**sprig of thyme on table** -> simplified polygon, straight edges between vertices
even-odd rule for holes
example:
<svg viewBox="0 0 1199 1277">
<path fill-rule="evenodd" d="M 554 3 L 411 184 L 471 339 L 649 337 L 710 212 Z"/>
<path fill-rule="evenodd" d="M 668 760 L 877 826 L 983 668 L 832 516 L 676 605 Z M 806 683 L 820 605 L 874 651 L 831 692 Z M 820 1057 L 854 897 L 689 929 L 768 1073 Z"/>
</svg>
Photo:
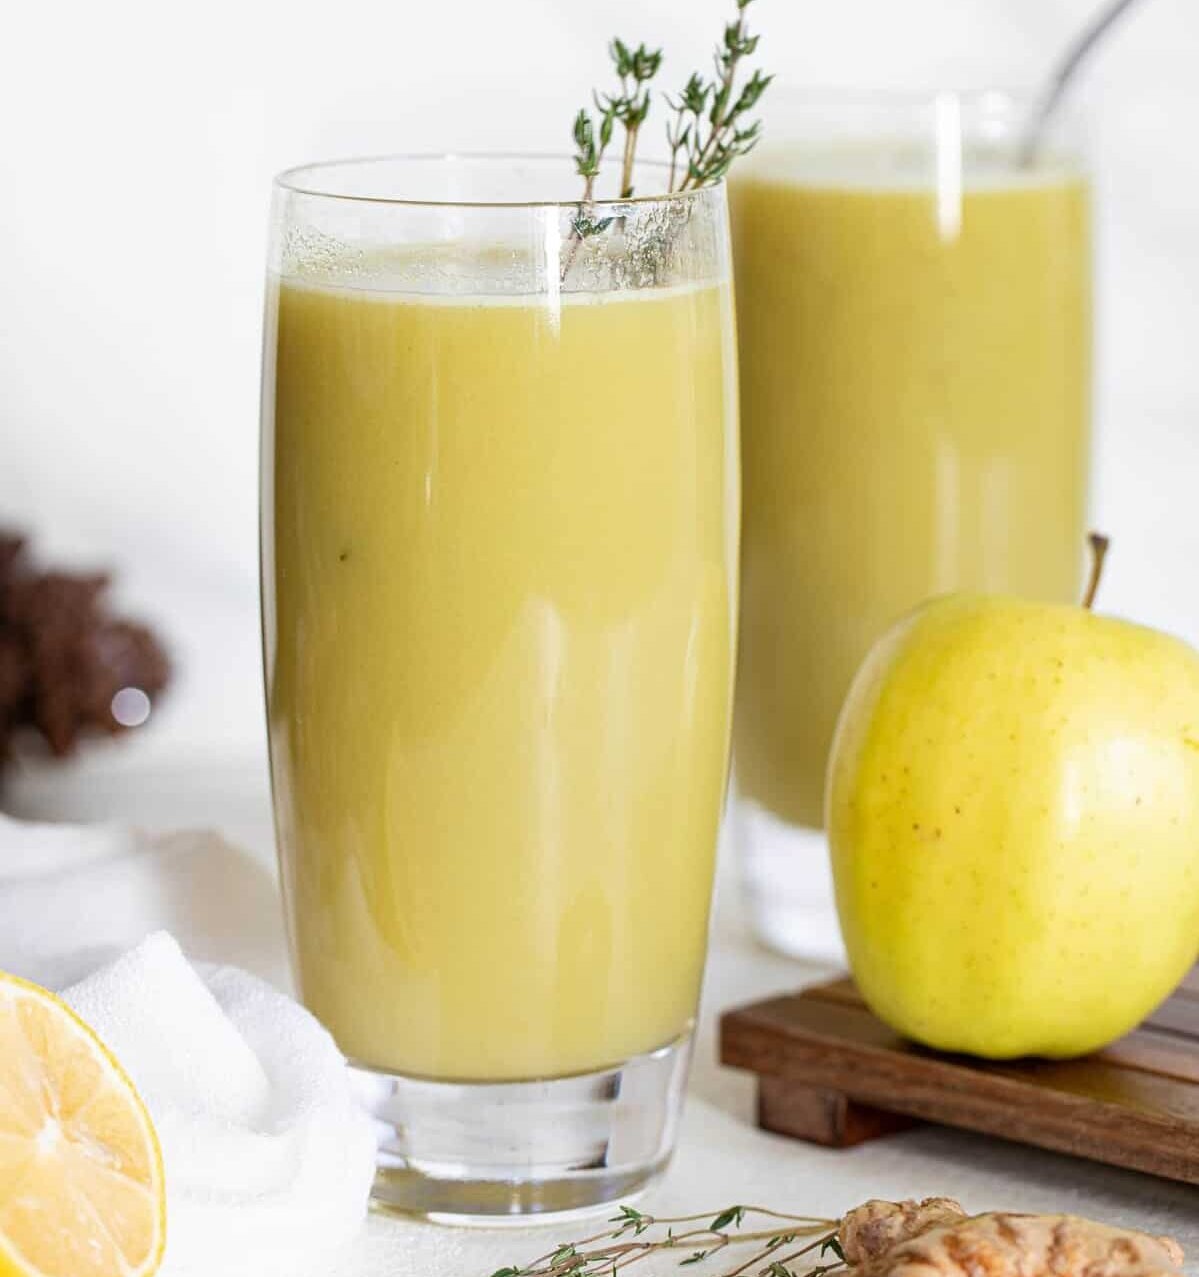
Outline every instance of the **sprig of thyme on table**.
<svg viewBox="0 0 1199 1277">
<path fill-rule="evenodd" d="M 1021 1277 L 1028 1273 L 1053 1273 L 1058 1277 L 1145 1277 L 1181 1277 L 1185 1253 L 1174 1239 L 1072 1216 L 991 1212 L 970 1216 L 954 1198 L 936 1197 L 895 1202 L 871 1198 L 834 1221 L 782 1214 L 759 1207 L 731 1206 L 710 1219 L 706 1214 L 657 1219 L 624 1205 L 609 1222 L 617 1227 L 576 1243 L 563 1244 L 525 1266 L 500 1268 L 492 1277 L 609 1277 L 651 1255 L 677 1249 L 689 1251 L 678 1266 L 697 1265 L 728 1246 L 753 1244 L 749 1258 L 722 1272 L 722 1277 L 906 1277 L 915 1271 L 938 1277 L 973 1277 L 982 1270 L 996 1277 Z M 737 1231 L 748 1214 L 782 1221 L 773 1231 Z M 666 1232 L 657 1238 L 644 1236 L 655 1228 Z M 833 1263 L 818 1262 L 831 1252 Z M 697 1225 L 679 1232 L 674 1225 Z"/>
<path fill-rule="evenodd" d="M 738 85 L 743 62 L 756 52 L 760 37 L 749 32 L 746 11 L 753 0 L 736 0 L 736 19 L 725 26 L 723 38 L 715 53 L 712 79 L 697 71 L 690 76 L 677 97 L 662 94 L 672 113 L 665 132 L 671 158 L 668 191 L 687 191 L 722 179 L 735 159 L 750 153 L 761 137 L 761 121 L 749 119 L 774 77 L 755 69 L 747 81 Z M 619 199 L 632 199 L 637 146 L 652 105 L 650 85 L 662 66 L 663 51 L 614 39 L 608 48 L 619 82 L 616 92 L 592 94 L 597 116 L 582 108 L 573 120 L 576 170 L 585 182 L 576 232 L 581 236 L 605 229 L 612 219 L 593 219 L 587 211 L 595 200 L 595 184 L 618 123 L 624 129 Z"/>
<path fill-rule="evenodd" d="M 696 1265 L 728 1247 L 754 1246 L 749 1258 L 728 1270 L 721 1277 L 739 1277 L 758 1273 L 768 1277 L 821 1277 L 845 1266 L 836 1235 L 839 1221 L 784 1214 L 756 1206 L 734 1205 L 716 1213 L 657 1218 L 625 1205 L 608 1222 L 615 1227 L 576 1242 L 561 1244 L 525 1265 L 500 1268 L 491 1277 L 606 1277 L 651 1256 L 671 1251 L 686 1251 L 678 1266 Z M 822 1255 L 832 1250 L 838 1261 L 828 1265 L 795 1269 L 790 1265 L 817 1250 Z M 757 1216 L 777 1221 L 771 1229 L 739 1231 L 747 1216 Z"/>
</svg>

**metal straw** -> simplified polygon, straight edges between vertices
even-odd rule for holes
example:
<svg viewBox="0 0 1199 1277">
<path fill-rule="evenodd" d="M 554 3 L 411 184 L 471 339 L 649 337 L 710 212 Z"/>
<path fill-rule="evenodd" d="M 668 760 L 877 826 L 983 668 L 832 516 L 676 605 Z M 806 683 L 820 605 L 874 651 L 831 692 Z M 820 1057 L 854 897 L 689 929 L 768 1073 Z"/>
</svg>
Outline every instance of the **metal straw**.
<svg viewBox="0 0 1199 1277">
<path fill-rule="evenodd" d="M 1058 65 L 1029 121 L 1020 149 L 1020 162 L 1027 166 L 1035 161 L 1049 120 L 1067 91 L 1076 73 L 1095 47 L 1117 22 L 1139 0 L 1114 0 L 1103 8 L 1092 22 L 1079 35 L 1071 45 Z"/>
</svg>

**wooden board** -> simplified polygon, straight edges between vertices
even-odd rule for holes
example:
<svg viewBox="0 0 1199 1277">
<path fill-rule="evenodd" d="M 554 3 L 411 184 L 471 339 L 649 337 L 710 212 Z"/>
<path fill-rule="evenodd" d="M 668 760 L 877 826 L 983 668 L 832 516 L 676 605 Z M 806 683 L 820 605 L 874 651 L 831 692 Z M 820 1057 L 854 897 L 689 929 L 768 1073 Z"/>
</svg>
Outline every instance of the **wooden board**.
<svg viewBox="0 0 1199 1277">
<path fill-rule="evenodd" d="M 900 1038 L 873 1016 L 848 978 L 727 1012 L 721 1023 L 721 1061 L 759 1075 L 758 1120 L 763 1128 L 829 1146 L 846 1147 L 928 1120 L 1199 1185 L 1199 967 L 1170 999 L 1129 1036 L 1092 1056 L 1070 1061 L 1033 1060 L 997 1063 L 933 1052 Z"/>
</svg>

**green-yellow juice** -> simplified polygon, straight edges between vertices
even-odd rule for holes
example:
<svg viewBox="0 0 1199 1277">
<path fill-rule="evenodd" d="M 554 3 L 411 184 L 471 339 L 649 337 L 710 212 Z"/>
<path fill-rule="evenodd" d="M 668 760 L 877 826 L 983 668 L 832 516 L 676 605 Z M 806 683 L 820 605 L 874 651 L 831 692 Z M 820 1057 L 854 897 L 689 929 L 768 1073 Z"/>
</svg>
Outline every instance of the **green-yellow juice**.
<svg viewBox="0 0 1199 1277">
<path fill-rule="evenodd" d="M 1082 177 L 1063 165 L 1022 172 L 966 172 L 959 201 L 927 183 L 871 180 L 869 156 L 819 157 L 781 153 L 752 165 L 732 186 L 740 351 L 744 501 L 741 626 L 735 743 L 738 790 L 744 796 L 794 826 L 820 826 L 826 761 L 838 712 L 858 664 L 889 623 L 930 595 L 963 588 L 1062 602 L 1077 598 L 1084 546 L 1090 426 L 1090 242 L 1088 189 Z"/>
<path fill-rule="evenodd" d="M 269 295 L 264 573 L 273 782 L 291 939 L 302 996 L 353 1061 L 382 1070 L 445 1079 L 530 1079 L 595 1069 L 661 1046 L 686 1031 L 694 1014 L 704 959 L 714 854 L 725 785 L 734 665 L 739 474 L 730 291 L 727 284 L 561 297 L 559 306 L 517 296 L 444 297 L 321 285 L 274 278 Z"/>
</svg>

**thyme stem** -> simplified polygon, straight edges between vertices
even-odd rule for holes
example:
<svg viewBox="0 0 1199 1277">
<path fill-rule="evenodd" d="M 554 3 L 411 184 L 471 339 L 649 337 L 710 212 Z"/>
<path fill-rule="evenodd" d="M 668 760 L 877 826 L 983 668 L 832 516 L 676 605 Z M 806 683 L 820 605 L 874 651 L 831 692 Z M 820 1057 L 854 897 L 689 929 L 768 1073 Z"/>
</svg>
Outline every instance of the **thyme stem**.
<svg viewBox="0 0 1199 1277">
<path fill-rule="evenodd" d="M 738 91 L 737 81 L 743 62 L 756 51 L 760 38 L 749 33 L 746 11 L 753 0 L 736 0 L 736 18 L 726 25 L 714 58 L 715 76 L 710 82 L 701 73 L 692 74 L 677 100 L 664 95 L 674 115 L 665 128 L 670 154 L 669 192 L 684 191 L 717 181 L 725 175 L 734 159 L 751 151 L 760 137 L 760 120 L 750 123 L 747 118 L 773 79 L 756 70 Z M 585 107 L 575 118 L 576 166 L 585 180 L 583 207 L 590 206 L 603 157 L 617 121 L 624 130 L 621 160 L 619 199 L 633 197 L 637 145 L 652 102 L 649 85 L 661 68 L 663 53 L 641 44 L 635 48 L 616 37 L 608 48 L 619 84 L 615 94 L 593 94 L 599 127 Z"/>
<path fill-rule="evenodd" d="M 750 1257 L 726 1273 L 723 1277 L 742 1277 L 759 1263 L 800 1237 L 814 1238 L 791 1254 L 791 1258 L 802 1256 L 834 1239 L 839 1221 L 783 1213 L 755 1206 L 736 1205 L 715 1214 L 654 1217 L 624 1205 L 609 1222 L 613 1228 L 575 1242 L 560 1245 L 527 1264 L 499 1269 L 491 1277 L 605 1277 L 654 1254 L 687 1249 L 693 1252 L 680 1263 L 686 1267 L 729 1247 L 756 1244 Z M 785 1222 L 784 1229 L 739 1231 L 742 1221 L 751 1214 Z M 654 1228 L 666 1230 L 664 1236 L 643 1236 Z M 699 1224 L 675 1233 L 674 1225 Z M 774 1277 L 795 1277 L 781 1272 Z"/>
</svg>

